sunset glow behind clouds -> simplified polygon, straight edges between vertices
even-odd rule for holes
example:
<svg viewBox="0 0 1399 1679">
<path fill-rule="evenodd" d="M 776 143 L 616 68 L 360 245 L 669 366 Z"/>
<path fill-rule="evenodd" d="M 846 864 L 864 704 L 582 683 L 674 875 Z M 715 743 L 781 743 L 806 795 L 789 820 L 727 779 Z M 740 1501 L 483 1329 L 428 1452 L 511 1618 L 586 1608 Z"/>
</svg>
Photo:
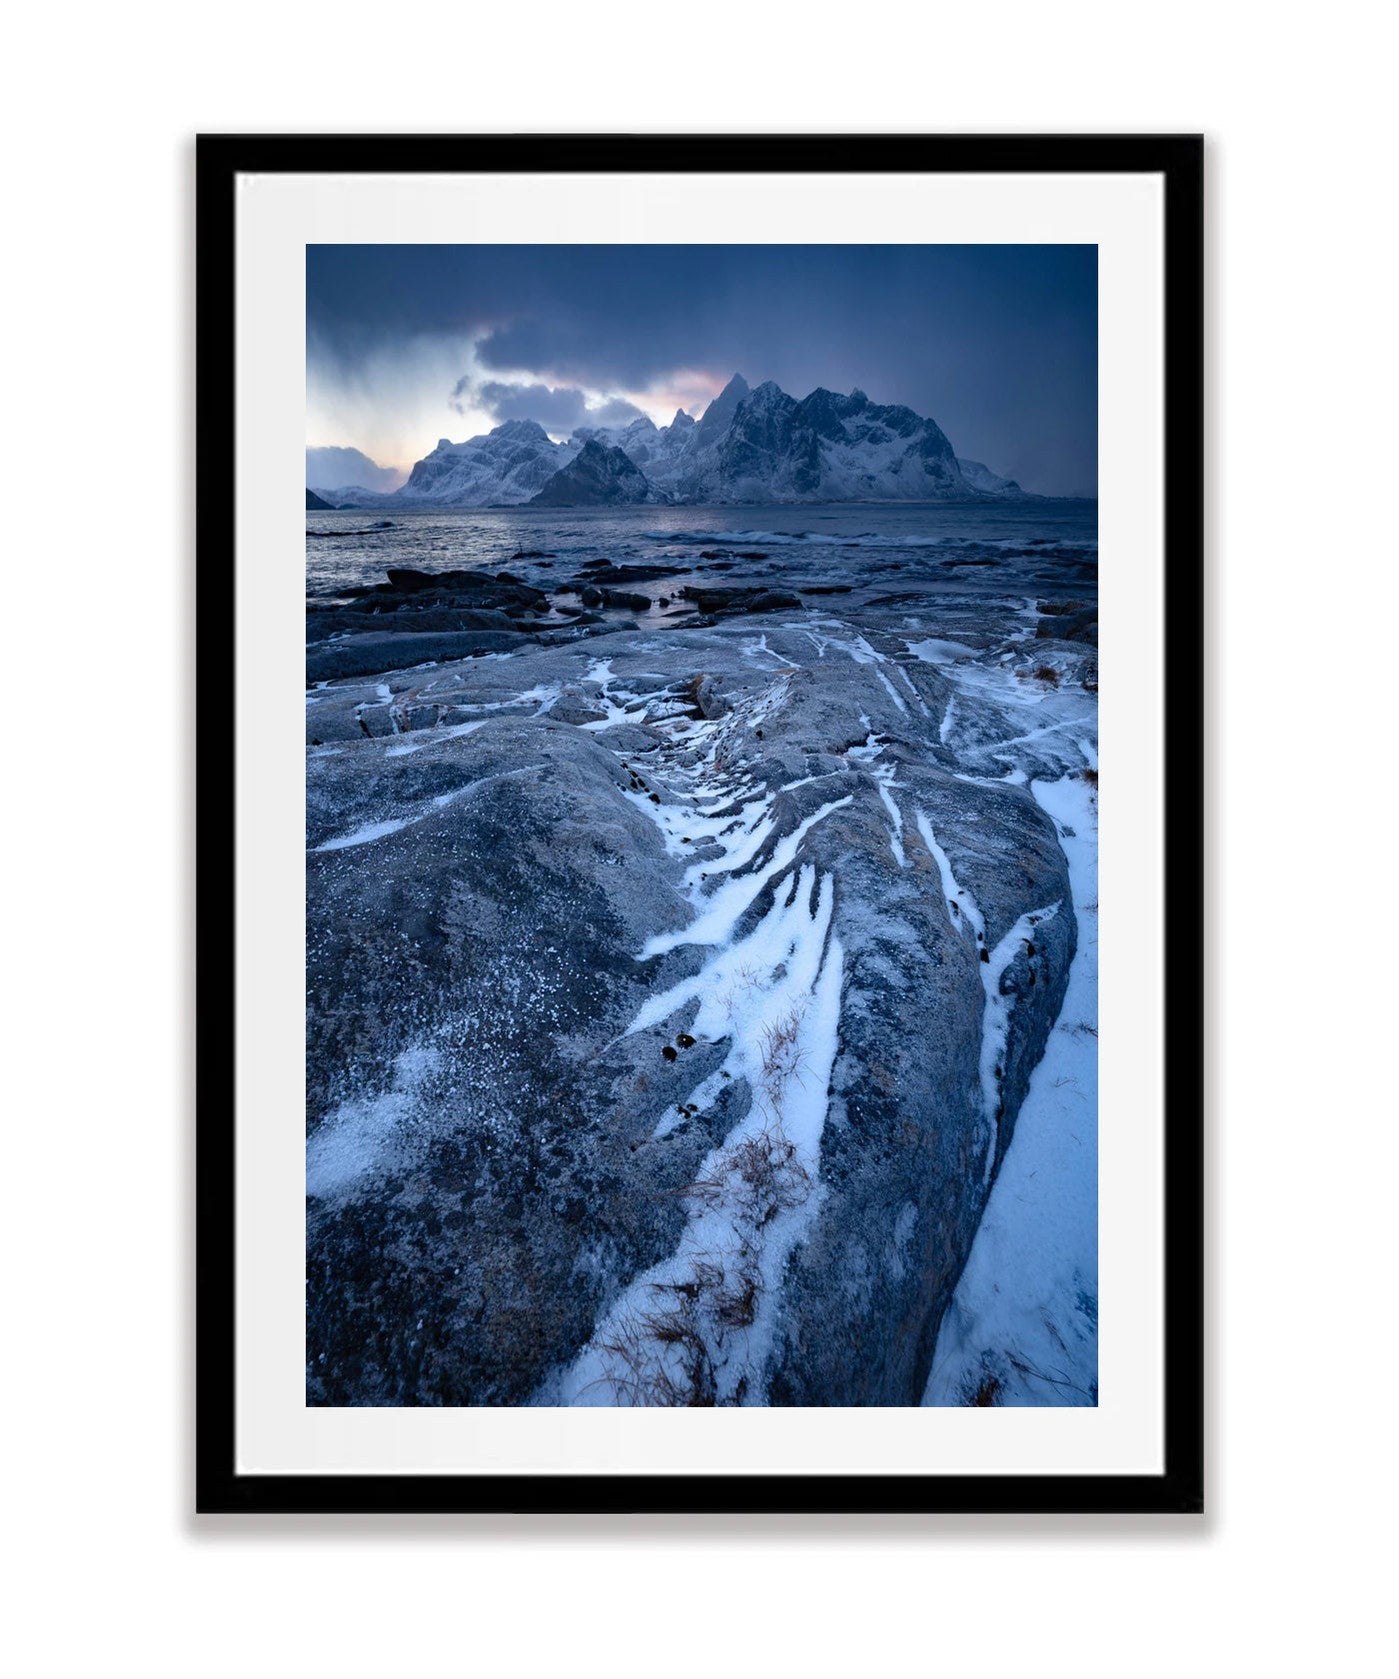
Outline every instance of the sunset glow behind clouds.
<svg viewBox="0 0 1399 1679">
<path fill-rule="evenodd" d="M 307 250 L 307 445 L 350 447 L 403 474 L 443 436 L 458 442 L 512 418 L 534 418 L 557 439 L 581 426 L 625 424 L 639 412 L 664 426 L 679 408 L 697 416 L 737 370 L 754 384 L 771 377 L 798 398 L 819 385 L 846 392 L 857 385 L 878 402 L 901 402 L 938 421 L 961 453 L 1046 493 L 1096 494 L 1096 250 L 1092 247 L 821 246 L 693 247 L 314 246 Z"/>
</svg>

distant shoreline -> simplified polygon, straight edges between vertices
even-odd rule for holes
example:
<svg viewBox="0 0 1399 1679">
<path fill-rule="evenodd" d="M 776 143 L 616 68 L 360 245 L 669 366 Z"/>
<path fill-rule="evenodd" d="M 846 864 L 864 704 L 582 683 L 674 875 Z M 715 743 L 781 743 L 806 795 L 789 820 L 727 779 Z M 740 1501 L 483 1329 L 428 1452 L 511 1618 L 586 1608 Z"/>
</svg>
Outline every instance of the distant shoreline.
<svg viewBox="0 0 1399 1679">
<path fill-rule="evenodd" d="M 517 513 L 528 512 L 545 517 L 556 517 L 559 513 L 608 515 L 630 510 L 657 514 L 665 511 L 708 510 L 780 509 L 785 512 L 808 508 L 874 508 L 941 509 L 954 508 L 1001 509 L 1034 507 L 1041 510 L 1044 503 L 1063 505 L 1097 504 L 1099 497 L 1026 494 L 1023 498 L 1003 499 L 992 497 L 926 500 L 887 499 L 852 501 L 792 501 L 631 503 L 581 504 L 574 506 L 545 506 L 528 503 L 440 504 L 420 501 L 398 502 L 394 492 L 373 501 L 346 503 L 324 509 L 331 512 L 361 512 L 393 509 L 401 513 L 437 514 L 499 512 Z M 320 490 L 313 492 L 321 496 L 332 495 L 334 491 Z"/>
</svg>

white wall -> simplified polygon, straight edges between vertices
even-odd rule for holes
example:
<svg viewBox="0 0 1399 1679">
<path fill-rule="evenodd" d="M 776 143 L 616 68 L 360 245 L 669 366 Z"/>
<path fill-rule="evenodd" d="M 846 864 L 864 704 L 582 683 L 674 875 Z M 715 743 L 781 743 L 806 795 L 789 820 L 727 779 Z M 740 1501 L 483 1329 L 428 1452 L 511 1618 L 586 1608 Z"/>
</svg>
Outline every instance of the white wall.
<svg viewBox="0 0 1399 1679">
<path fill-rule="evenodd" d="M 10 795 L 6 986 L 7 1300 L 11 1633 L 33 1642 L 22 1673 L 248 1673 L 769 1671 L 1097 1674 L 1374 1671 L 1393 1480 L 1393 1301 L 1382 1293 L 1395 1154 L 1392 749 L 1395 551 L 1392 274 L 1393 180 L 1379 171 L 1390 83 L 1379 7 L 1266 8 L 1245 4 L 902 6 L 825 13 L 757 4 L 553 6 L 507 7 L 310 8 L 249 0 L 234 10 L 150 5 L 26 9 L 10 26 L 5 279 L 12 286 L 4 399 L 7 790 Z M 187 1052 L 190 465 L 190 135 L 197 130 L 1200 129 L 1210 134 L 1213 996 L 1211 1515 L 1202 1521 L 401 1522 L 193 1522 L 187 1476 L 188 1057 Z"/>
</svg>

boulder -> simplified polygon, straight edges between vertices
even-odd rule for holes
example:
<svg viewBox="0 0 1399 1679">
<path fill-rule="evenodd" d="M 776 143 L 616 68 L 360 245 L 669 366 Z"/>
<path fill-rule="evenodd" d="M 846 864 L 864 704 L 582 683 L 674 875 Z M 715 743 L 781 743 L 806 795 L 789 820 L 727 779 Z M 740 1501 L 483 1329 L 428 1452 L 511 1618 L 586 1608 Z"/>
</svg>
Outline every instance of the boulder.
<svg viewBox="0 0 1399 1679">
<path fill-rule="evenodd" d="M 710 721 L 724 716 L 731 708 L 729 700 L 724 696 L 712 675 L 702 673 L 693 678 L 686 690 L 700 716 Z"/>
<path fill-rule="evenodd" d="M 474 657 L 489 653 L 511 651 L 522 645 L 523 631 L 488 630 L 416 633 L 376 632 L 351 635 L 307 649 L 306 681 L 333 680 L 410 667 L 427 662 Z"/>
<path fill-rule="evenodd" d="M 308 853 L 308 1043 L 307 1402 L 325 1405 L 519 1404 L 585 1341 L 617 1282 L 661 1258 L 685 1222 L 679 1193 L 709 1146 L 703 1129 L 661 1147 L 651 1139 L 657 1120 L 720 1054 L 700 1045 L 667 1061 L 660 1031 L 619 1038 L 655 982 L 686 967 L 685 955 L 639 965 L 634 954 L 656 926 L 675 926 L 685 915 L 658 828 L 625 795 L 627 771 L 588 734 L 545 721 L 491 721 L 469 737 L 402 758 L 376 758 L 373 777 L 355 755 L 311 758 L 308 806 L 313 844 L 372 827 L 377 812 L 424 813 L 382 839 Z"/>
</svg>

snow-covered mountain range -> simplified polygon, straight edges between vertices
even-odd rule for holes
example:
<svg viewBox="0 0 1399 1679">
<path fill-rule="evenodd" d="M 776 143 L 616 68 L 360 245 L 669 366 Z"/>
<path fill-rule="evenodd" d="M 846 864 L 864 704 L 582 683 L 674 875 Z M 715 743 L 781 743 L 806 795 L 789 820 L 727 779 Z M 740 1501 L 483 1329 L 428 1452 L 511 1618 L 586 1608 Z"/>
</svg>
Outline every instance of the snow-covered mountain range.
<svg viewBox="0 0 1399 1679">
<path fill-rule="evenodd" d="M 579 429 L 557 444 L 534 420 L 512 420 L 459 444 L 446 439 L 416 464 L 402 489 L 387 495 L 352 488 L 320 492 L 336 505 L 501 506 L 534 502 L 549 506 L 647 503 L 708 504 L 880 501 L 978 501 L 1025 498 L 1019 486 L 978 463 L 959 459 L 939 425 L 904 406 L 875 404 L 858 388 L 846 396 L 819 388 L 798 401 L 770 380 L 753 389 L 737 374 L 697 421 L 679 410 L 668 426 L 658 427 L 645 415 L 621 427 Z"/>
</svg>

